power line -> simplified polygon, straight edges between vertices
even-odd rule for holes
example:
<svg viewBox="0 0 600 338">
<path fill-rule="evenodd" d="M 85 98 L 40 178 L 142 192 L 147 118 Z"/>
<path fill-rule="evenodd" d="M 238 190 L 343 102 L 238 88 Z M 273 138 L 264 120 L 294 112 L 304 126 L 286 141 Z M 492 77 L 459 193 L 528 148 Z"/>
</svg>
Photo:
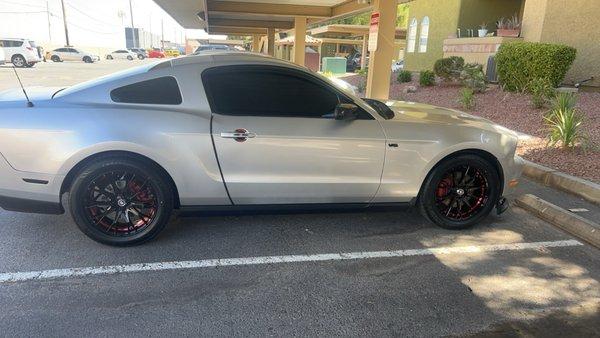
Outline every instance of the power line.
<svg viewBox="0 0 600 338">
<path fill-rule="evenodd" d="M 46 6 L 40 5 L 28 4 L 24 4 L 22 3 L 9 1 L 3 0 L 0 1 L 2 3 L 3 3 L 15 5 L 29 7 L 36 7 L 43 8 Z"/>
<path fill-rule="evenodd" d="M 67 3 L 67 7 L 68 6 L 81 14 L 89 18 L 105 25 L 115 26 L 119 26 L 112 23 L 108 23 L 100 20 L 94 17 L 75 7 L 69 3 Z"/>
</svg>

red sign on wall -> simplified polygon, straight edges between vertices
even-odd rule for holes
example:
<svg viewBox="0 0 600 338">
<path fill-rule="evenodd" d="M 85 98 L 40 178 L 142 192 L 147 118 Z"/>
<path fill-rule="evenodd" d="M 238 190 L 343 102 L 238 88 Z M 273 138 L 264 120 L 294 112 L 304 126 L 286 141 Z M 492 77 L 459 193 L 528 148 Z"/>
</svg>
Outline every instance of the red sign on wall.
<svg viewBox="0 0 600 338">
<path fill-rule="evenodd" d="M 372 52 L 377 50 L 377 40 L 379 24 L 380 13 L 378 12 L 372 12 L 370 20 L 369 32 L 368 51 Z"/>
</svg>

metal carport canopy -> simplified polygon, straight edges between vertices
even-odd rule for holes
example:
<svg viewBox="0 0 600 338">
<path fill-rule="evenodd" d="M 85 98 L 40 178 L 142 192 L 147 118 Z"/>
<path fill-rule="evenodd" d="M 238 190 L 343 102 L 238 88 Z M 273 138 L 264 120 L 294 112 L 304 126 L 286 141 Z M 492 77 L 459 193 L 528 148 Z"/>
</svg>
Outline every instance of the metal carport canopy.
<svg viewBox="0 0 600 338">
<path fill-rule="evenodd" d="M 307 17 L 309 22 L 313 22 L 346 16 L 366 11 L 371 9 L 371 1 L 345 0 L 176 0 L 155 0 L 155 2 L 177 21 L 180 25 L 187 29 L 204 29 L 210 33 L 232 31 L 243 33 L 244 29 L 239 28 L 247 28 L 249 33 L 254 33 L 259 29 L 271 28 L 276 29 L 291 29 L 294 25 L 294 17 Z"/>
</svg>

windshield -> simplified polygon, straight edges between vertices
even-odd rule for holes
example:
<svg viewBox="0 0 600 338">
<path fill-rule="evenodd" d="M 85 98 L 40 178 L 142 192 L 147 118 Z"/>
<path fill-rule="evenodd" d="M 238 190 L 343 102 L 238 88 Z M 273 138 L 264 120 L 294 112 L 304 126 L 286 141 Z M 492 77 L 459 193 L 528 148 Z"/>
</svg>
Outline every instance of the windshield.
<svg viewBox="0 0 600 338">
<path fill-rule="evenodd" d="M 393 111 L 383 102 L 378 100 L 367 98 L 362 98 L 362 100 L 375 110 L 380 116 L 387 120 L 388 119 L 392 119 L 395 115 Z"/>
</svg>

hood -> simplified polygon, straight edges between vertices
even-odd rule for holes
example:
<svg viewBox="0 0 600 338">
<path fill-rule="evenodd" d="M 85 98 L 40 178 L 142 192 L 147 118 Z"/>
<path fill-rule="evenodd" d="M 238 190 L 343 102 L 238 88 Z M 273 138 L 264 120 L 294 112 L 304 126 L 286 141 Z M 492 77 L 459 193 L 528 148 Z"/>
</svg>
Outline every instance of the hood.
<svg viewBox="0 0 600 338">
<path fill-rule="evenodd" d="M 386 104 L 395 114 L 394 118 L 389 121 L 435 124 L 478 127 L 479 128 L 507 133 L 517 137 L 517 133 L 482 117 L 474 116 L 457 110 L 439 107 L 431 105 L 405 101 L 387 101 Z"/>
<path fill-rule="evenodd" d="M 54 94 L 65 87 L 48 87 L 36 86 L 34 87 L 25 87 L 27 94 L 32 102 L 47 100 L 51 99 Z M 0 92 L 0 101 L 4 102 L 11 101 L 24 102 L 26 99 L 22 89 L 19 87 L 14 88 Z"/>
</svg>

